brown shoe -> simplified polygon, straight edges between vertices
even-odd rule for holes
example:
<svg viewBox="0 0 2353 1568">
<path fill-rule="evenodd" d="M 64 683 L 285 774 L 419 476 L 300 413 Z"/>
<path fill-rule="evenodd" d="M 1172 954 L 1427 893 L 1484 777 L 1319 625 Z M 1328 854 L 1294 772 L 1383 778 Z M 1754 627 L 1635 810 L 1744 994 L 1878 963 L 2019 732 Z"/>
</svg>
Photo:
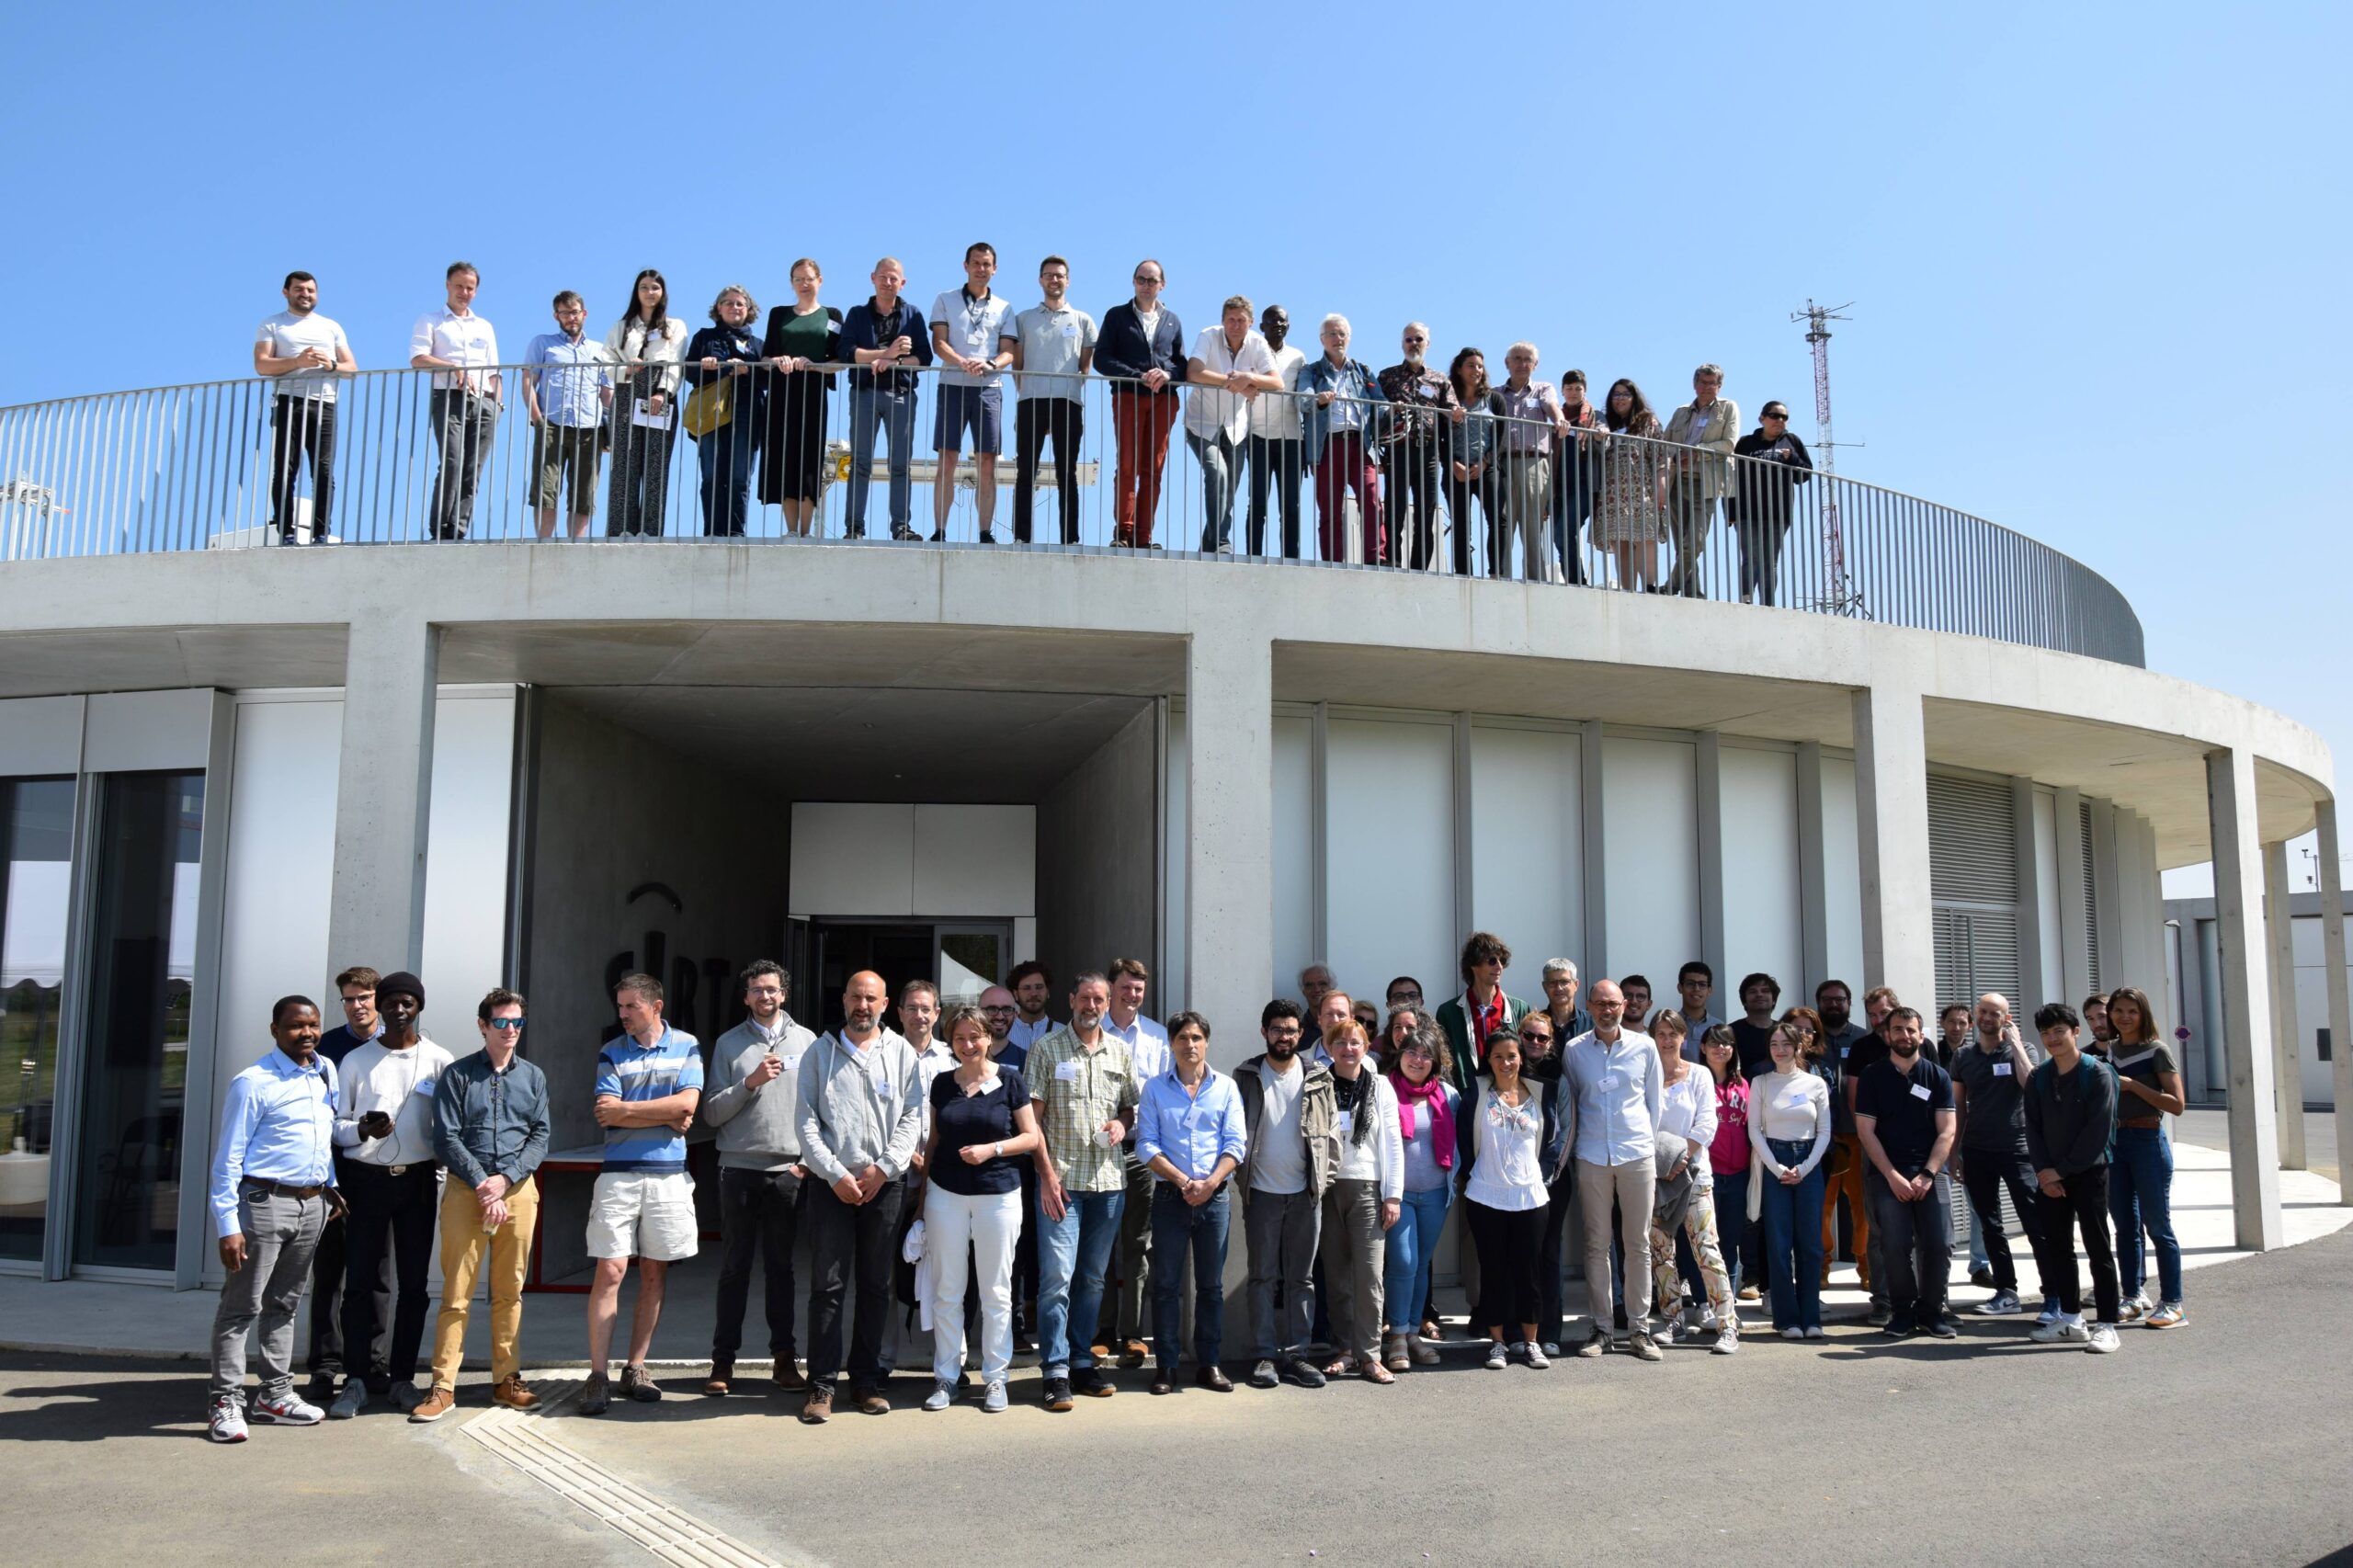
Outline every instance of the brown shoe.
<svg viewBox="0 0 2353 1568">
<path fill-rule="evenodd" d="M 410 1411 L 408 1419 L 413 1423 L 428 1423 L 438 1419 L 455 1408 L 457 1402 L 453 1390 L 436 1384 Z"/>
<path fill-rule="evenodd" d="M 703 1385 L 702 1391 L 707 1396 L 723 1397 L 729 1394 L 733 1373 L 732 1362 L 716 1361 L 712 1363 L 711 1373 Z"/>
<path fill-rule="evenodd" d="M 801 1423 L 811 1425 L 823 1424 L 829 1420 L 832 1412 L 833 1397 L 830 1389 L 812 1386 L 799 1418 Z"/>
<path fill-rule="evenodd" d="M 519 1373 L 512 1373 L 494 1386 L 491 1395 L 494 1404 L 517 1410 L 529 1410 L 536 1407 L 539 1402 L 538 1397 L 529 1387 Z"/>
<path fill-rule="evenodd" d="M 1123 1369 L 1131 1369 L 1142 1367 L 1148 1356 L 1150 1348 L 1141 1339 L 1130 1338 L 1125 1341 L 1119 1358 L 1119 1364 Z"/>
<path fill-rule="evenodd" d="M 880 1390 L 869 1389 L 858 1397 L 858 1408 L 862 1415 L 876 1415 L 888 1414 L 891 1408 L 889 1400 Z"/>
<path fill-rule="evenodd" d="M 780 1390 L 797 1391 L 808 1388 L 808 1381 L 790 1358 L 780 1358 L 776 1361 L 772 1376 L 773 1384 Z"/>
</svg>

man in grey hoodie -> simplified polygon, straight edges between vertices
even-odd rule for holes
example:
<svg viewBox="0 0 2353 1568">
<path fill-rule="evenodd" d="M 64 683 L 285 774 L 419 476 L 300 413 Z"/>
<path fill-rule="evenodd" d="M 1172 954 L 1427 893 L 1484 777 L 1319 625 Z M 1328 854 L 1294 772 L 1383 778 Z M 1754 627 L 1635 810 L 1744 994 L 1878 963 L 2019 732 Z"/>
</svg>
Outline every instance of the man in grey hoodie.
<svg viewBox="0 0 2353 1568">
<path fill-rule="evenodd" d="M 805 1185 L 814 1273 L 809 1298 L 809 1393 L 801 1419 L 814 1426 L 830 1418 L 835 1378 L 843 1365 L 842 1305 L 854 1276 L 856 1298 L 847 1363 L 853 1400 L 864 1414 L 887 1414 L 883 1338 L 888 1328 L 898 1224 L 923 1124 L 924 1105 L 915 1054 L 904 1038 L 881 1027 L 888 993 L 882 977 L 870 971 L 851 975 L 844 994 L 845 1022 L 839 1031 L 820 1036 L 802 1054 L 798 1081 L 798 1127 L 802 1163 L 816 1179 Z"/>
<path fill-rule="evenodd" d="M 798 1087 L 801 1058 L 814 1037 L 785 1010 L 791 977 L 779 963 L 762 959 L 746 967 L 740 977 L 747 1019 L 719 1037 L 713 1048 L 708 1090 L 699 1110 L 704 1123 L 716 1129 L 721 1169 L 722 1260 L 707 1395 L 728 1394 L 746 1308 L 755 1249 L 764 1262 L 764 1301 L 776 1387 L 795 1391 L 807 1386 L 795 1365 L 793 1255 L 806 1172 L 800 1156 Z"/>
</svg>

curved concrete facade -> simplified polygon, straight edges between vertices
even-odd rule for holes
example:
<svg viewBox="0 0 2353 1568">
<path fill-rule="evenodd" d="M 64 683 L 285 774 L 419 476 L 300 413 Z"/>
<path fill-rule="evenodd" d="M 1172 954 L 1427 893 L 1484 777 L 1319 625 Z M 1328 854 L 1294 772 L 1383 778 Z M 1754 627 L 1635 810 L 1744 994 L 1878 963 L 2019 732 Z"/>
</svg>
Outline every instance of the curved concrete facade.
<svg viewBox="0 0 2353 1568">
<path fill-rule="evenodd" d="M 340 688 L 329 949 L 421 962 L 438 690 L 473 685 L 661 695 L 666 724 L 724 723 L 724 694 L 819 689 L 884 714 L 910 692 L 941 704 L 1053 693 L 1182 712 L 1182 761 L 1171 761 L 1165 865 L 1182 902 L 1169 906 L 1159 947 L 1189 1004 L 1220 1024 L 1218 1060 L 1241 1058 L 1261 1004 L 1290 982 L 1276 972 L 1276 715 L 1292 706 L 1461 714 L 1620 732 L 1628 727 L 1853 753 L 1863 981 L 1928 997 L 1938 979 L 1931 921 L 1929 773 L 1949 767 L 2112 803 L 2139 837 L 2144 886 L 2109 915 L 2131 924 L 2135 954 L 2161 953 L 2154 871 L 2212 858 L 2216 867 L 2240 1239 L 2259 1247 L 2279 1239 L 2272 1089 L 2279 1068 L 2261 919 L 2266 849 L 2318 826 L 2334 863 L 2334 765 L 2313 732 L 2256 704 L 2136 667 L 1989 641 L 1735 605 L 1399 572 L 1052 550 L 681 541 L 230 551 L 19 562 L 0 570 L 0 740 L 43 699 L 126 690 Z"/>
</svg>

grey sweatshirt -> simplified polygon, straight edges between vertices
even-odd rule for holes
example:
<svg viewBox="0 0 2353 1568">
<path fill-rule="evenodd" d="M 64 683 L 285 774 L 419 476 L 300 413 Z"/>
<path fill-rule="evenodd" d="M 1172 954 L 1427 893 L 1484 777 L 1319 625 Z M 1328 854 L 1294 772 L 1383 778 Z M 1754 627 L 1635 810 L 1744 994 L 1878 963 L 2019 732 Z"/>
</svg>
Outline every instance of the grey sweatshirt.
<svg viewBox="0 0 2353 1568">
<path fill-rule="evenodd" d="M 779 1015 L 779 1029 L 772 1040 L 749 1018 L 721 1036 L 713 1046 L 707 1087 L 698 1113 L 706 1125 L 715 1128 L 722 1168 L 780 1171 L 800 1160 L 799 1106 L 799 1065 L 814 1035 L 787 1014 Z M 772 1049 L 781 1057 L 783 1071 L 778 1077 L 754 1089 L 745 1085 L 745 1078 Z"/>
<path fill-rule="evenodd" d="M 2072 1072 L 2062 1073 L 2054 1061 L 2047 1060 L 2034 1069 L 2027 1084 L 2024 1107 L 2028 1151 L 2035 1170 L 2052 1169 L 2063 1178 L 2107 1164 L 2115 1129 L 2117 1096 L 2112 1071 L 2096 1059 L 2085 1054 Z"/>
<path fill-rule="evenodd" d="M 831 1032 L 821 1036 L 801 1054 L 798 1085 L 800 1145 L 804 1165 L 828 1187 L 870 1165 L 878 1165 L 889 1179 L 898 1179 L 909 1170 L 922 1132 L 924 1103 L 915 1053 L 902 1036 L 886 1029 L 863 1051 Z"/>
</svg>

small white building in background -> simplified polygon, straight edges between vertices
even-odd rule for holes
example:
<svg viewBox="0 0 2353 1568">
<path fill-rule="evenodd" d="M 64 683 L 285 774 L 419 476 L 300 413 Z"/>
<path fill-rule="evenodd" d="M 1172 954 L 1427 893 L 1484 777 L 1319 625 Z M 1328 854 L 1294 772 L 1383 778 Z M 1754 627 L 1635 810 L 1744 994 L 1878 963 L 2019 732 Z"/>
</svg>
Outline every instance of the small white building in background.
<svg viewBox="0 0 2353 1568">
<path fill-rule="evenodd" d="M 2164 905 L 2169 971 L 2177 978 L 2170 1008 L 2193 1103 L 2222 1104 L 2222 993 L 2220 983 L 2220 931 L 2212 898 L 2167 900 Z M 2332 1031 L 2321 894 L 2313 891 L 2289 896 L 2294 961 L 2293 1013 L 2275 1003 L 2275 1019 L 2291 1024 L 2302 1103 L 2307 1110 L 2332 1109 L 2336 1104 L 2336 1055 L 2345 1045 Z M 2353 983 L 2353 964 L 2348 964 L 2348 983 Z"/>
</svg>

